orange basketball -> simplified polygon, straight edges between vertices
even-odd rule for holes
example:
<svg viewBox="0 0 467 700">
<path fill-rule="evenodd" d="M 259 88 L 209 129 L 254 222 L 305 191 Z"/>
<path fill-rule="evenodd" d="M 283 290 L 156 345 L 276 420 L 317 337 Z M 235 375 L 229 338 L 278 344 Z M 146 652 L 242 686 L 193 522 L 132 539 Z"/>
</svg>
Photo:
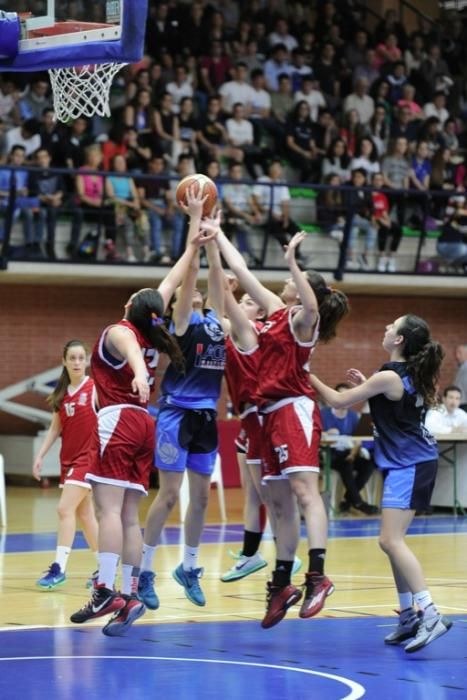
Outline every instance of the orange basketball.
<svg viewBox="0 0 467 700">
<path fill-rule="evenodd" d="M 218 194 L 216 185 L 210 178 L 203 174 L 194 174 L 184 177 L 179 183 L 176 190 L 176 198 L 177 204 L 187 204 L 186 196 L 187 190 L 192 186 L 197 195 L 200 190 L 203 197 L 208 195 L 203 207 L 203 216 L 209 216 L 211 213 L 213 208 L 217 201 Z"/>
</svg>

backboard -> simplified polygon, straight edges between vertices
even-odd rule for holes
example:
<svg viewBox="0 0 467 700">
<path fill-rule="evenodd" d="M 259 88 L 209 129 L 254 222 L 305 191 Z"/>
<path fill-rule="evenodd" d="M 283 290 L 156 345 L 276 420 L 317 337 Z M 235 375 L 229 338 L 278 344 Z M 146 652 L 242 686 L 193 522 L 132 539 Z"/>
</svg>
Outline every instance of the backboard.
<svg viewBox="0 0 467 700">
<path fill-rule="evenodd" d="M 142 59 L 147 9 L 147 0 L 96 0 L 80 3 L 70 0 L 0 0 L 0 10 L 10 13 L 16 13 L 18 26 L 14 28 L 15 16 L 10 17 L 9 27 L 3 29 L 0 21 L 0 66 L 0 71 L 38 71 L 53 68 L 65 68 L 73 66 L 108 63 L 132 63 Z M 10 40 L 19 29 L 16 50 L 10 47 L 16 43 Z M 86 17 L 79 13 L 79 7 L 86 7 Z M 10 33 L 8 42 L 8 29 Z"/>
</svg>

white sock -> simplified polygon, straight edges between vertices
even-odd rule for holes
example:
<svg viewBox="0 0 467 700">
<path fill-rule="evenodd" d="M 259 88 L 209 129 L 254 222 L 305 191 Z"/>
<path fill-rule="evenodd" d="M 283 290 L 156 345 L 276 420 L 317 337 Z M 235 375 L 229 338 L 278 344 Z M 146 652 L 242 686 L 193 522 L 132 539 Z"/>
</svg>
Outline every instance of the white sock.
<svg viewBox="0 0 467 700">
<path fill-rule="evenodd" d="M 151 546 L 143 543 L 143 547 L 141 563 L 141 571 L 153 571 L 153 561 L 156 549 L 156 546 Z"/>
<path fill-rule="evenodd" d="M 432 617 L 437 615 L 438 613 L 433 603 L 431 595 L 428 590 L 424 590 L 414 594 L 414 599 L 417 605 L 423 612 L 427 617 Z"/>
<path fill-rule="evenodd" d="M 98 585 L 103 585 L 110 590 L 113 590 L 116 577 L 117 568 L 119 560 L 119 555 L 111 552 L 100 552 L 98 556 L 99 566 Z"/>
<path fill-rule="evenodd" d="M 413 596 L 412 592 L 406 592 L 402 593 L 398 592 L 399 601 L 399 605 L 400 613 L 413 607 Z"/>
<path fill-rule="evenodd" d="M 136 594 L 137 592 L 138 583 L 140 568 L 134 566 L 130 564 L 122 564 L 121 568 L 122 574 L 122 593 L 127 595 Z"/>
<path fill-rule="evenodd" d="M 185 544 L 184 549 L 183 569 L 186 571 L 197 568 L 197 562 L 199 547 L 191 547 Z"/>
<path fill-rule="evenodd" d="M 65 572 L 69 555 L 70 555 L 71 549 L 70 547 L 62 546 L 56 546 L 56 553 L 55 562 L 59 564 L 62 573 Z"/>
</svg>

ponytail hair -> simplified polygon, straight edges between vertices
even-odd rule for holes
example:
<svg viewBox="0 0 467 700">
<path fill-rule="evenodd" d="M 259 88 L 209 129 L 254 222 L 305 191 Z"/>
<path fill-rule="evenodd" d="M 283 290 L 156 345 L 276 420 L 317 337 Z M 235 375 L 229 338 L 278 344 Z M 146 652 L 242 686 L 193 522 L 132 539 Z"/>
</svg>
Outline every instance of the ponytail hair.
<svg viewBox="0 0 467 700">
<path fill-rule="evenodd" d="M 64 365 L 56 386 L 50 395 L 45 400 L 54 412 L 58 412 L 69 385 L 70 385 L 70 378 L 67 370 Z M 68 352 L 72 347 L 82 347 L 86 350 L 85 344 L 82 341 L 74 339 L 67 342 L 64 347 L 62 356 L 62 360 L 66 360 Z"/>
<path fill-rule="evenodd" d="M 177 371 L 184 372 L 185 366 L 184 358 L 180 348 L 175 338 L 169 332 L 164 323 L 164 302 L 162 296 L 157 290 L 147 288 L 140 291 L 133 296 L 131 300 L 131 305 L 128 307 L 126 317 L 142 334 L 151 344 L 157 350 L 168 355 L 172 363 Z"/>
<path fill-rule="evenodd" d="M 437 387 L 441 366 L 444 356 L 444 351 L 441 344 L 432 339 L 429 326 L 423 319 L 408 313 L 403 319 L 396 332 L 404 338 L 403 356 L 406 361 L 415 388 L 422 397 L 427 406 L 436 406 L 437 394 Z"/>
<path fill-rule="evenodd" d="M 328 287 L 323 277 L 317 271 L 309 270 L 305 273 L 308 281 L 314 292 L 318 303 L 320 318 L 319 337 L 322 342 L 327 343 L 335 337 L 338 323 L 349 313 L 350 308 L 347 296 L 341 291 Z"/>
</svg>

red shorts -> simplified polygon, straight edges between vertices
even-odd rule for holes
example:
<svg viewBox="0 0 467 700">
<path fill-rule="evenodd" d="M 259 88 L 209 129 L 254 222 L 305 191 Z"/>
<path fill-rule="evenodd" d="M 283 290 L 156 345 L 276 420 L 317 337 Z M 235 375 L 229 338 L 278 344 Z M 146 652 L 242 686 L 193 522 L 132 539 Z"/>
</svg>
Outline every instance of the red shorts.
<svg viewBox="0 0 467 700">
<path fill-rule="evenodd" d="M 278 407 L 270 412 L 263 414 L 263 447 L 262 451 L 263 465 L 263 476 L 264 480 L 286 478 L 289 473 L 308 471 L 319 472 L 319 449 L 321 434 L 321 418 L 318 406 L 311 398 L 301 396 L 291 401 L 287 399 L 277 403 Z"/>
<path fill-rule="evenodd" d="M 88 463 L 85 467 L 81 465 L 77 466 L 62 465 L 61 468 L 59 486 L 63 487 L 64 484 L 68 484 L 90 489 L 91 489 L 91 485 L 87 482 L 85 478 L 91 466 Z"/>
<path fill-rule="evenodd" d="M 125 406 L 110 406 L 99 411 L 98 415 L 96 440 L 98 444 L 99 452 L 96 467 L 87 473 L 86 477 L 88 481 L 120 486 L 124 488 L 130 488 L 141 491 L 146 494 L 149 484 L 149 479 L 154 459 L 155 437 L 155 429 L 154 422 L 145 409 Z"/>
<path fill-rule="evenodd" d="M 253 410 L 244 417 L 241 422 L 242 427 L 245 431 L 247 448 L 246 455 L 246 459 L 247 463 L 256 464 L 261 464 L 262 458 L 263 437 L 262 432 L 263 417 L 258 414 L 257 410 Z"/>
</svg>

